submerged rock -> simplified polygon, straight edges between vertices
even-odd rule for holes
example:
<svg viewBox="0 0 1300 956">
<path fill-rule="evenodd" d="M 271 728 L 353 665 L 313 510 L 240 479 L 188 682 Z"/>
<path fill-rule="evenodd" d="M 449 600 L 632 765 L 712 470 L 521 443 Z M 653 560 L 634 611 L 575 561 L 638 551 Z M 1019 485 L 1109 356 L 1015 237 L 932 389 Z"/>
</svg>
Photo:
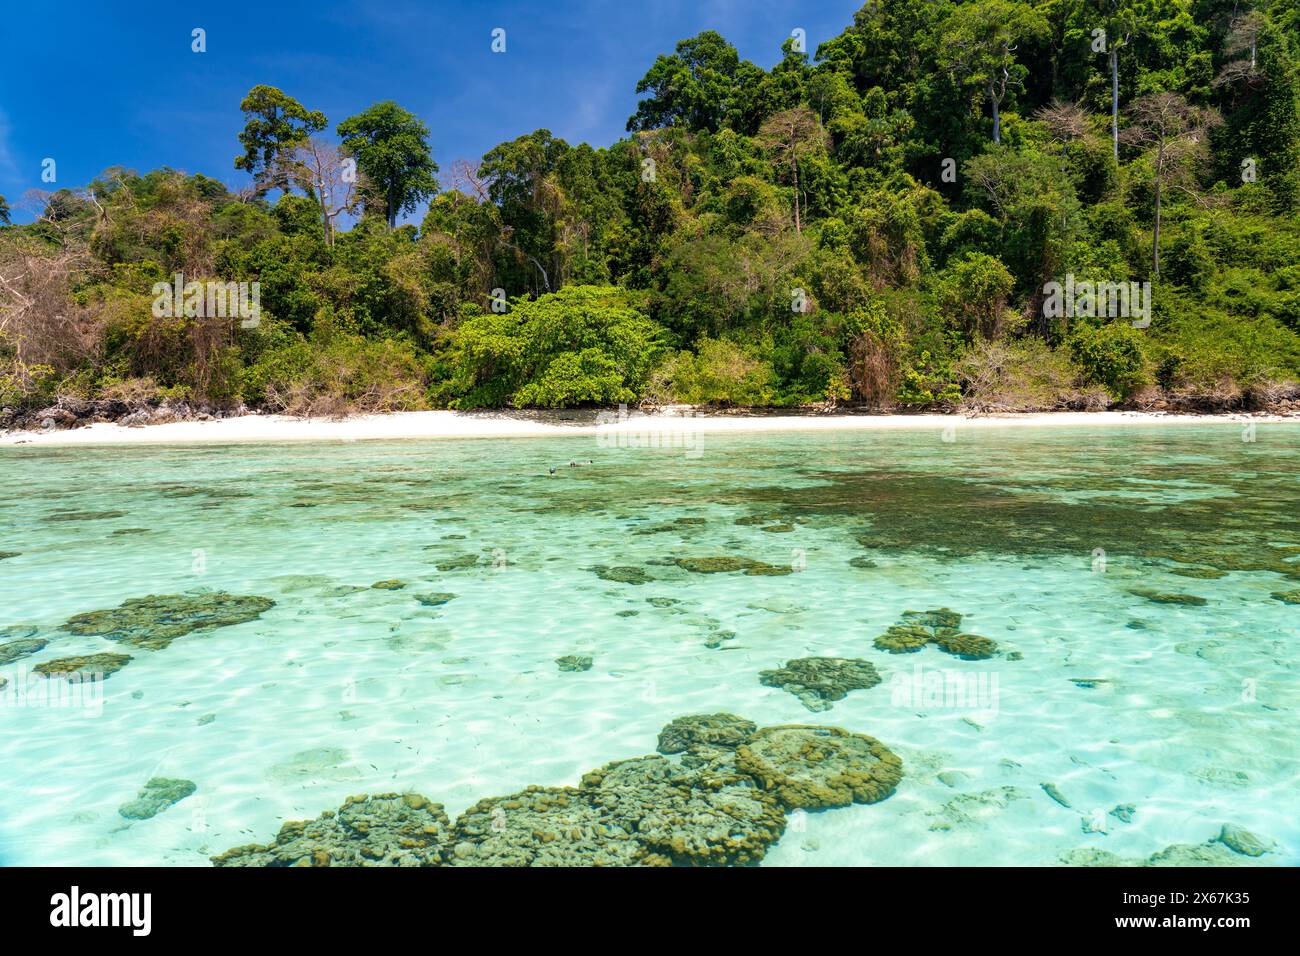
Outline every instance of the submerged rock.
<svg viewBox="0 0 1300 956">
<path fill-rule="evenodd" d="M 479 564 L 481 557 L 477 554 L 464 554 L 457 556 L 440 559 L 434 563 L 438 571 L 449 571 L 473 568 Z"/>
<path fill-rule="evenodd" d="M 1229 823 L 1223 825 L 1218 840 L 1235 852 L 1249 857 L 1259 857 L 1270 851 L 1273 845 L 1272 841 L 1265 840 L 1237 825 Z"/>
<path fill-rule="evenodd" d="M 434 607 L 441 606 L 456 598 L 458 595 L 446 592 L 440 592 L 436 593 L 431 593 L 414 595 L 415 599 L 423 606 Z"/>
<path fill-rule="evenodd" d="M 962 659 L 975 660 L 991 658 L 996 654 L 999 645 L 991 639 L 973 634 L 961 632 L 962 615 L 947 608 L 940 608 L 924 611 L 903 611 L 900 623 L 890 626 L 884 634 L 875 639 L 874 646 L 890 653 L 915 653 L 930 643 L 945 652 Z"/>
<path fill-rule="evenodd" d="M 562 672 L 580 672 L 590 670 L 593 664 L 593 658 L 590 656 L 576 655 L 567 655 L 554 659 Z"/>
<path fill-rule="evenodd" d="M 700 748 L 711 748 L 734 749 L 749 739 L 757 728 L 753 722 L 729 713 L 684 716 L 676 718 L 663 728 L 658 737 L 657 751 L 663 754 L 675 754 Z"/>
<path fill-rule="evenodd" d="M 531 786 L 511 795 L 483 799 L 464 812 L 456 821 L 448 863 L 454 866 L 607 866 L 668 865 L 668 859 L 650 855 L 631 833 L 590 803 L 582 790 L 569 787 L 554 788 Z"/>
<path fill-rule="evenodd" d="M 833 701 L 843 699 L 850 690 L 872 688 L 881 682 L 880 674 L 870 662 L 855 659 L 809 657 L 789 661 L 780 669 L 760 671 L 759 678 L 763 685 L 779 688 L 796 695 L 808 710 L 816 712 L 830 709 Z"/>
<path fill-rule="evenodd" d="M 632 832 L 650 855 L 662 857 L 679 864 L 700 865 L 746 864 L 760 861 L 769 846 L 779 840 L 785 828 L 785 813 L 776 797 L 758 788 L 750 777 L 733 771 L 719 773 L 717 767 L 701 768 L 684 767 L 656 754 L 612 763 L 585 775 L 580 786 L 591 802 L 618 829 Z"/>
<path fill-rule="evenodd" d="M 955 632 L 960 628 L 963 616 L 947 608 L 941 608 L 924 611 L 905 610 L 902 615 L 903 624 L 910 624 L 930 629 L 938 636 L 943 632 Z"/>
<path fill-rule="evenodd" d="M 916 625 L 891 625 L 884 634 L 875 639 L 874 646 L 891 653 L 915 653 L 933 641 L 932 631 Z"/>
<path fill-rule="evenodd" d="M 125 667 L 132 659 L 131 655 L 111 653 L 102 653 L 90 655 L 64 658 L 43 662 L 33 667 L 33 672 L 49 677 L 77 678 L 82 680 L 99 678 L 105 679 Z"/>
<path fill-rule="evenodd" d="M 119 808 L 119 814 L 126 819 L 143 820 L 149 819 L 196 792 L 197 786 L 190 780 L 156 777 L 149 780 L 134 800 L 122 804 Z"/>
<path fill-rule="evenodd" d="M 1226 576 L 1227 572 L 1216 568 L 1200 567 L 1180 567 L 1169 569 L 1170 573 L 1185 577 L 1197 579 L 1217 579 Z"/>
<path fill-rule="evenodd" d="M 43 639 L 24 639 L 0 644 L 0 666 L 4 666 L 36 653 L 45 648 L 48 642 Z"/>
<path fill-rule="evenodd" d="M 175 639 L 195 631 L 210 629 L 252 621 L 276 604 L 272 599 L 258 596 L 233 595 L 223 592 L 206 592 L 201 594 L 154 595 L 126 600 L 116 608 L 77 614 L 62 625 L 62 630 L 79 635 L 96 635 L 133 646 L 154 650 L 166 648 Z"/>
<path fill-rule="evenodd" d="M 640 568 L 625 566 L 607 567 L 600 564 L 589 569 L 599 577 L 604 580 L 637 585 L 649 583 L 657 580 Z"/>
<path fill-rule="evenodd" d="M 450 826 L 442 807 L 414 794 L 350 798 L 338 812 L 328 811 L 315 821 L 285 823 L 273 844 L 237 847 L 211 860 L 218 866 L 403 865 L 500 866 L 638 866 L 750 864 L 757 862 L 785 831 L 787 810 L 876 802 L 889 796 L 902 776 L 901 760 L 873 738 L 831 727 L 789 726 L 756 730 L 754 723 L 730 713 L 676 717 L 660 733 L 659 749 L 682 757 L 651 755 L 613 762 L 584 775 L 577 788 L 531 786 L 512 794 L 480 800 Z"/>
<path fill-rule="evenodd" d="M 676 532 L 681 533 L 689 533 L 707 524 L 707 520 L 700 517 L 680 517 L 662 524 L 637 529 L 634 533 L 641 535 Z"/>
<path fill-rule="evenodd" d="M 128 512 L 113 510 L 104 511 L 64 511 L 56 512 L 46 516 L 46 521 L 56 522 L 102 520 L 125 516 Z"/>
<path fill-rule="evenodd" d="M 967 660 L 977 660 L 990 658 L 994 656 L 998 645 L 991 639 L 977 635 L 960 633 L 958 634 L 948 634 L 935 638 L 934 642 L 937 647 L 954 656 Z"/>
<path fill-rule="evenodd" d="M 211 859 L 215 866 L 440 866 L 451 843 L 451 825 L 443 807 L 413 793 L 389 794 L 350 797 L 337 811 L 327 811 L 315 820 L 285 822 L 273 844 L 239 846 Z"/>
<path fill-rule="evenodd" d="M 1174 604 L 1188 606 L 1204 606 L 1208 603 L 1206 599 L 1198 596 L 1188 594 L 1160 592 L 1148 589 L 1133 589 L 1129 592 L 1136 596 L 1141 597 L 1150 602 L 1160 604 Z"/>
<path fill-rule="evenodd" d="M 1271 597 L 1276 600 L 1289 604 L 1300 605 L 1300 589 L 1279 592 L 1272 592 Z"/>
<path fill-rule="evenodd" d="M 370 585 L 370 589 L 389 590 L 399 590 L 406 587 L 406 582 L 395 579 L 389 579 L 376 582 Z"/>
<path fill-rule="evenodd" d="M 877 802 L 891 796 L 903 776 L 902 761 L 877 739 L 838 728 L 793 725 L 762 728 L 736 750 L 736 768 L 755 778 L 763 789 L 772 792 L 787 809 L 819 809 Z"/>
<path fill-rule="evenodd" d="M 1054 783 L 1048 782 L 1044 782 L 1039 785 L 1045 793 L 1054 801 L 1064 808 L 1068 809 L 1072 809 L 1072 805 L 1068 799 L 1064 796 Z"/>
<path fill-rule="evenodd" d="M 690 572 L 704 574 L 741 572 L 747 575 L 780 575 L 792 573 L 792 569 L 772 565 L 749 558 L 738 556 L 709 556 L 707 557 L 690 557 L 673 559 L 673 563 L 679 567 Z"/>
<path fill-rule="evenodd" d="M 0 560 L 4 560 L 15 557 L 20 556 L 22 552 L 10 551 L 0 551 Z"/>
</svg>

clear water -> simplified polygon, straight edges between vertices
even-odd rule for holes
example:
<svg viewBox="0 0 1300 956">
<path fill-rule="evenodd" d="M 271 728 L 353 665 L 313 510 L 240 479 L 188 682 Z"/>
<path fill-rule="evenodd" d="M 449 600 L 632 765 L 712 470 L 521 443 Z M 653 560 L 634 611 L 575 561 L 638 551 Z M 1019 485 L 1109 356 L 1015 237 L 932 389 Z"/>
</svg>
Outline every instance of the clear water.
<svg viewBox="0 0 1300 956">
<path fill-rule="evenodd" d="M 1300 587 L 1300 426 L 1261 425 L 1250 442 L 1237 424 L 1157 428 L 959 430 L 955 443 L 929 432 L 771 434 L 706 438 L 699 453 L 598 447 L 595 438 L 0 450 L 0 540 L 3 626 L 35 631 L 50 644 L 0 674 L 70 655 L 127 650 L 135 660 L 103 683 L 102 707 L 0 706 L 0 863 L 205 865 L 210 854 L 272 837 L 284 820 L 311 818 L 354 793 L 413 790 L 444 804 L 452 818 L 479 799 L 533 785 L 568 785 L 607 761 L 653 752 L 659 729 L 675 716 L 728 710 L 760 723 L 826 723 L 877 736 L 904 759 L 906 778 L 886 802 L 802 816 L 765 858 L 765 865 L 1051 864 L 1083 847 L 1140 859 L 1173 844 L 1203 844 L 1230 821 L 1274 842 L 1273 862 L 1300 862 L 1297 607 L 1270 596 Z M 183 636 L 161 651 L 135 649 L 57 629 L 71 614 L 114 607 L 127 598 L 207 589 L 272 598 L 276 606 L 254 621 Z M 758 671 L 811 654 L 866 658 L 885 680 L 812 714 L 791 693 L 759 684 Z M 904 610 L 947 607 L 965 614 L 964 628 L 998 641 L 998 657 L 963 662 L 933 649 L 891 656 L 871 644 Z M 194 780 L 195 794 L 149 820 L 127 821 L 117 810 L 155 775 Z M 783 577 L 688 573 L 663 559 L 734 554 L 801 570 Z M 981 696 L 963 701 L 925 691 L 930 673 L 986 678 Z M 591 567 L 639 566 L 657 580 L 639 585 L 601 579 Z M 1154 603 L 1134 590 L 1199 595 L 1205 606 Z M 591 655 L 591 671 L 560 672 L 557 656 Z M 478 566 L 439 572 L 437 562 L 473 552 Z M 1228 571 L 1214 580 L 1175 575 L 1189 564 Z M 414 594 L 454 592 L 441 607 L 422 606 Z M 755 514 L 793 531 L 734 523 Z M 52 521 L 60 512 L 125 512 Z M 1125 803 L 1135 808 L 1129 823 L 1107 813 Z M 368 587 L 390 578 L 407 582 L 399 591 Z"/>
</svg>

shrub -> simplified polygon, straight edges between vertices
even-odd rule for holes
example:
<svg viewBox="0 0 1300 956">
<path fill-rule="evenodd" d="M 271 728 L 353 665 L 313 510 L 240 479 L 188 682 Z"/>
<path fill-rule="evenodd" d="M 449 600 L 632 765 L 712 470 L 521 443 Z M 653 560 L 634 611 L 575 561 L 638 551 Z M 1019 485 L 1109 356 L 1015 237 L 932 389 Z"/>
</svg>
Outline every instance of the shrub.
<svg viewBox="0 0 1300 956">
<path fill-rule="evenodd" d="M 941 306 L 951 323 L 971 341 L 978 336 L 996 338 L 1010 323 L 1012 317 L 1007 314 L 1007 302 L 1014 285 L 1014 277 L 997 258 L 981 253 L 968 253 L 946 271 L 940 282 Z"/>
<path fill-rule="evenodd" d="M 1115 322 L 1099 326 L 1080 324 L 1073 329 L 1068 339 L 1068 345 L 1073 359 L 1082 371 L 1087 382 L 1105 387 L 1114 398 L 1122 400 L 1150 382 L 1151 377 L 1140 333 L 1125 322 Z"/>
<path fill-rule="evenodd" d="M 774 376 L 771 364 L 754 357 L 732 342 L 718 339 L 702 339 L 698 345 L 697 352 L 681 351 L 672 357 L 656 372 L 653 390 L 655 394 L 668 396 L 675 401 L 692 404 L 735 406 L 767 405 L 772 401 L 771 384 Z"/>
<path fill-rule="evenodd" d="M 1079 374 L 1063 352 L 1053 350 L 1039 337 L 1028 337 L 1017 340 L 976 341 L 958 360 L 955 370 L 963 389 L 962 410 L 975 413 L 1047 411 L 1071 407 L 1093 407 L 1095 399 L 1079 388 Z"/>
<path fill-rule="evenodd" d="M 655 359 L 661 351 L 662 329 L 634 307 L 632 293 L 614 287 L 574 286 L 531 300 L 517 299 L 505 314 L 489 313 L 468 317 L 451 336 L 448 359 L 453 373 L 448 386 L 455 407 L 466 408 L 504 405 L 549 407 L 632 402 L 639 396 Z"/>
<path fill-rule="evenodd" d="M 405 341 L 390 339 L 369 339 L 355 334 L 335 331 L 326 323 L 308 339 L 298 337 L 266 350 L 243 374 L 243 394 L 249 400 L 290 415 L 340 417 L 348 414 L 418 410 L 427 407 L 428 363 Z"/>
</svg>

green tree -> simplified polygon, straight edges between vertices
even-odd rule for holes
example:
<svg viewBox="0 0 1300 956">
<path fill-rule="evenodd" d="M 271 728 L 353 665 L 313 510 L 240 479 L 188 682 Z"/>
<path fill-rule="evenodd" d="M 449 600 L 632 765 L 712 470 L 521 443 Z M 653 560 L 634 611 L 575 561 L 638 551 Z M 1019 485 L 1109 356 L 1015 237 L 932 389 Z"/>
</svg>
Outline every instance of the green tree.
<svg viewBox="0 0 1300 956">
<path fill-rule="evenodd" d="M 1033 7 L 1010 0 L 976 0 L 956 7 L 943 22 L 940 39 L 941 63 L 962 85 L 979 89 L 990 105 L 993 119 L 993 143 L 1001 143 L 1001 105 L 1008 90 L 1023 85 L 1026 69 L 1017 62 L 1015 55 L 1019 42 L 1046 38 L 1048 30 L 1046 21 Z"/>
<path fill-rule="evenodd" d="M 740 100 L 747 85 L 757 83 L 763 77 L 763 71 L 748 61 L 742 61 L 736 49 L 715 31 L 707 30 L 692 38 L 678 41 L 674 55 L 660 55 L 636 87 L 636 94 L 651 94 L 638 103 L 636 113 L 627 121 L 628 131 L 653 129 L 666 126 L 681 125 L 692 131 L 707 130 L 714 133 L 730 121 L 734 123 L 740 118 Z"/>
<path fill-rule="evenodd" d="M 825 151 L 827 144 L 827 136 L 817 115 L 806 106 L 799 106 L 775 114 L 764 121 L 756 137 L 758 143 L 773 154 L 791 180 L 793 191 L 793 207 L 796 232 L 802 232 L 800 213 L 801 197 L 799 174 L 800 163 L 805 157 Z"/>
<path fill-rule="evenodd" d="M 11 222 L 11 213 L 4 196 L 0 194 L 0 225 L 9 225 Z"/>
<path fill-rule="evenodd" d="M 321 111 L 309 111 L 301 103 L 274 87 L 259 85 L 252 88 L 239 106 L 245 117 L 245 125 L 238 138 L 245 151 L 234 160 L 235 167 L 252 174 L 260 194 L 282 185 L 282 160 L 288 157 L 295 148 L 306 143 L 311 134 L 323 130 L 328 121 Z"/>
<path fill-rule="evenodd" d="M 394 227 L 398 214 L 412 211 L 416 206 L 436 193 L 438 165 L 433 160 L 428 142 L 429 130 L 416 116 L 391 101 L 383 101 L 340 123 L 335 131 L 342 139 L 343 147 L 355 157 L 360 172 L 364 174 L 369 192 L 366 204 L 381 207 L 390 228 Z"/>
<path fill-rule="evenodd" d="M 1169 91 L 1140 97 L 1129 109 L 1132 123 L 1123 136 L 1127 141 L 1149 153 L 1153 174 L 1154 214 L 1152 249 L 1152 276 L 1159 276 L 1159 251 L 1163 198 L 1166 187 L 1171 184 L 1187 190 L 1192 180 L 1193 164 L 1204 149 L 1207 130 L 1221 122 L 1216 111 L 1192 105 L 1181 95 Z"/>
</svg>

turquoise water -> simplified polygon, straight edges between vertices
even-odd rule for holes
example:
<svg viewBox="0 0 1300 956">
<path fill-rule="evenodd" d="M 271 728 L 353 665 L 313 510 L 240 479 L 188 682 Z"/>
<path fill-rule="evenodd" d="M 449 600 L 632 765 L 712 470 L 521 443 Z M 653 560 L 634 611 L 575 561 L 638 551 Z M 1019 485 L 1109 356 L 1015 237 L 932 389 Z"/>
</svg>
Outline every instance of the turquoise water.
<svg viewBox="0 0 1300 956">
<path fill-rule="evenodd" d="M 1300 425 L 1259 425 L 1253 437 L 1230 424 L 1157 428 L 958 430 L 955 443 L 929 431 L 705 436 L 697 452 L 601 447 L 594 438 L 0 450 L 0 541 L 4 636 L 48 643 L 0 671 L 15 686 L 29 667 L 77 655 L 128 652 L 133 660 L 98 686 L 103 698 L 77 706 L 0 705 L 0 863 L 197 865 L 235 845 L 269 841 L 285 820 L 312 818 L 353 794 L 413 790 L 445 805 L 452 818 L 479 800 L 533 785 L 568 786 L 602 763 L 654 752 L 657 732 L 675 716 L 726 711 L 765 725 L 813 722 L 873 735 L 902 757 L 905 775 L 894 796 L 877 804 L 798 815 L 763 865 L 1057 864 L 1099 850 L 1135 862 L 1174 845 L 1203 845 L 1231 822 L 1273 844 L 1260 862 L 1300 862 L 1297 605 L 1273 596 L 1300 588 Z M 147 596 L 216 592 L 266 597 L 276 603 L 254 620 L 186 634 L 153 650 L 59 629 L 70 617 Z M 884 680 L 811 712 L 792 692 L 760 683 L 759 672 L 810 655 L 870 660 Z M 872 643 L 906 611 L 945 607 L 964 615 L 963 629 L 998 642 L 995 657 L 964 661 L 931 646 L 913 654 L 888 654 Z M 118 810 L 156 776 L 194 781 L 195 793 L 148 819 L 127 819 Z M 672 559 L 722 556 L 749 558 L 790 574 L 691 573 Z M 599 577 L 595 567 L 638 568 L 650 581 L 631 583 Z M 590 656 L 588 671 L 561 671 L 556 657 Z M 433 592 L 456 596 L 437 606 L 418 599 Z"/>
</svg>

